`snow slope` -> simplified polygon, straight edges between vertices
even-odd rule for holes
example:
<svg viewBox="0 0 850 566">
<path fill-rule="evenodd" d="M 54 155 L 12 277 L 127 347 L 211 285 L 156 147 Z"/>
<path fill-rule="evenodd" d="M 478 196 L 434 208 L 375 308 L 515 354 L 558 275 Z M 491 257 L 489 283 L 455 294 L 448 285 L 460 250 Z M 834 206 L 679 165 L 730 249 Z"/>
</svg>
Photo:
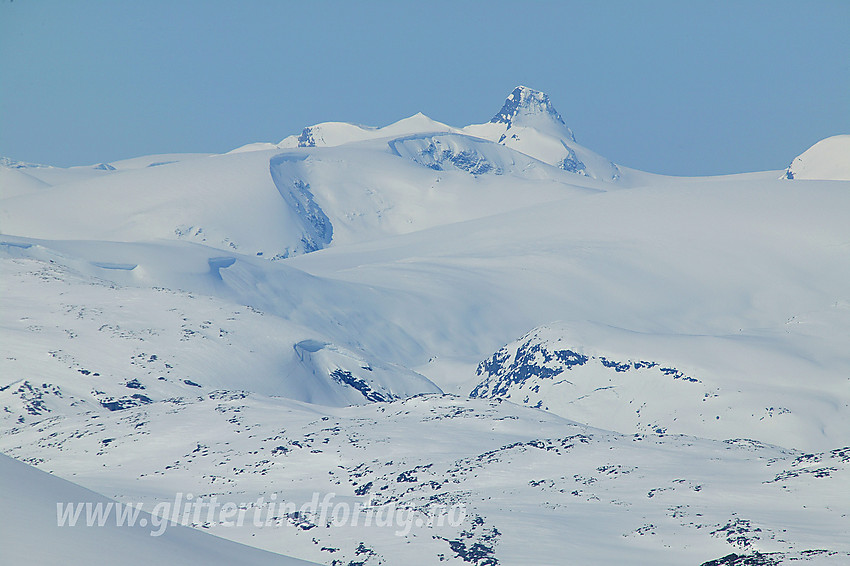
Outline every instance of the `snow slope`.
<svg viewBox="0 0 850 566">
<path fill-rule="evenodd" d="M 793 160 L 786 171 L 786 179 L 850 180 L 850 135 L 838 135 L 821 140 Z"/>
<path fill-rule="evenodd" d="M 51 185 L 31 175 L 20 168 L 13 168 L 0 166 L 0 195 L 0 199 L 35 193 Z"/>
<path fill-rule="evenodd" d="M 306 565 L 311 563 L 235 543 L 179 525 L 171 527 L 155 538 L 151 536 L 152 522 L 149 514 L 143 511 L 134 526 L 116 526 L 114 518 L 102 526 L 86 526 L 81 522 L 75 526 L 57 526 L 57 503 L 79 502 L 105 505 L 112 502 L 105 497 L 0 454 L 0 501 L 4 502 L 0 516 L 0 541 L 3 561 L 7 564 L 82 565 L 110 562 L 129 566 L 162 563 L 192 564 L 209 566 L 231 564 L 280 565 Z"/>
<path fill-rule="evenodd" d="M 328 405 L 344 405 L 392 399 L 441 390 L 418 373 L 386 363 L 362 350 L 364 346 L 379 351 L 385 335 L 395 335 L 397 347 L 406 344 L 396 326 L 378 318 L 329 310 L 317 303 L 324 296 L 346 296 L 348 301 L 368 304 L 368 291 L 341 290 L 277 264 L 272 274 L 257 274 L 249 260 L 211 257 L 210 250 L 189 245 L 129 247 L 73 243 L 50 243 L 19 239 L 0 241 L 5 291 L 2 300 L 4 342 L 13 351 L 28 354 L 0 359 L 1 395 L 27 422 L 31 416 L 66 410 L 75 405 L 104 412 L 219 388 L 237 388 Z M 241 286 L 276 286 L 285 289 L 289 284 L 316 294 L 312 298 L 303 292 L 288 302 L 282 292 L 274 307 L 282 314 L 298 305 L 307 318 L 266 316 L 255 308 L 213 296 L 235 299 Z M 334 345 L 333 339 L 347 336 L 334 330 L 342 324 L 350 331 L 358 327 L 376 332 L 377 341 L 348 339 L 347 347 Z M 260 275 L 270 276 L 275 282 L 266 284 Z M 44 389 L 55 392 L 44 398 Z"/>
<path fill-rule="evenodd" d="M 158 166 L 116 170 L 86 180 L 60 184 L 30 196 L 4 200 L 0 217 L 4 233 L 54 239 L 82 239 L 120 241 L 146 241 L 156 239 L 182 239 L 199 242 L 206 242 L 225 250 L 284 256 L 314 249 L 321 244 L 312 240 L 312 225 L 289 206 L 285 199 L 295 187 L 286 187 L 282 198 L 269 173 L 269 156 L 263 152 L 249 152 L 166 163 Z M 72 214 L 78 203 L 90 203 L 83 212 Z M 40 209 L 40 214 L 36 219 L 26 212 Z"/>
</svg>

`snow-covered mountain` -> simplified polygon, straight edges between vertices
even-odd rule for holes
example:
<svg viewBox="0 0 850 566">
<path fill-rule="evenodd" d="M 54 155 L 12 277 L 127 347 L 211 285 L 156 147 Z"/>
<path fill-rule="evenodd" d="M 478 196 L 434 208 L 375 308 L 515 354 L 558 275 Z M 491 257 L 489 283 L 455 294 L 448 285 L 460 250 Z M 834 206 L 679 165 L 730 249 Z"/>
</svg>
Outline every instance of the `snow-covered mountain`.
<svg viewBox="0 0 850 566">
<path fill-rule="evenodd" d="M 463 130 L 470 134 L 494 141 L 567 171 L 605 181 L 617 181 L 621 175 L 620 169 L 607 159 L 578 144 L 573 133 L 551 103 L 547 94 L 520 85 L 507 98 L 501 110 L 486 124 L 468 126 Z"/>
<path fill-rule="evenodd" d="M 776 171 L 710 178 L 672 178 L 622 168 L 581 146 L 546 94 L 518 86 L 490 122 L 456 129 L 419 114 L 381 128 L 323 122 L 277 143 L 249 144 L 225 154 L 158 155 L 66 169 L 4 160 L 0 165 L 0 451 L 109 498 L 150 511 L 181 493 L 227 501 L 250 515 L 276 497 L 304 504 L 316 494 L 407 522 L 353 523 L 290 510 L 234 528 L 189 516 L 176 521 L 252 547 L 325 564 L 561 564 L 566 552 L 581 564 L 845 564 L 850 556 L 848 449 L 850 445 L 850 265 L 848 261 L 850 184 L 841 173 L 843 137 L 817 145 L 792 164 L 793 184 Z M 48 496 L 33 499 L 39 522 L 56 511 L 50 500 L 76 488 L 0 459 L 3 473 L 44 488 Z M 54 539 L 81 560 L 91 556 L 89 534 L 59 529 Z M 178 530 L 153 553 L 205 544 Z M 266 555 L 227 545 L 219 554 L 246 562 L 265 560 Z M 464 511 L 456 524 L 431 520 L 434 505 Z M 136 535 L 112 529 L 109 548 Z"/>
<path fill-rule="evenodd" d="M 169 157 L 163 161 L 134 168 L 117 162 L 109 170 L 89 168 L 54 171 L 52 167 L 30 173 L 4 168 L 3 205 L 0 215 L 3 233 L 46 239 L 76 239 L 139 242 L 166 239 L 200 243 L 229 252 L 279 260 L 335 245 L 414 231 L 511 210 L 516 204 L 516 190 L 523 190 L 523 200 L 530 204 L 557 199 L 564 193 L 598 190 L 594 185 L 574 186 L 572 176 L 526 155 L 478 138 L 449 133 L 410 134 L 417 129 L 392 126 L 382 130 L 396 130 L 404 136 L 359 140 L 328 148 L 265 149 L 210 156 Z M 88 203 L 84 214 L 68 214 L 80 202 Z M 35 218 L 29 212 L 40 210 Z"/>
<path fill-rule="evenodd" d="M 787 179 L 836 180 L 850 180 L 850 135 L 837 135 L 825 139 L 818 142 L 799 156 L 795 158 L 786 170 L 785 175 Z"/>
</svg>

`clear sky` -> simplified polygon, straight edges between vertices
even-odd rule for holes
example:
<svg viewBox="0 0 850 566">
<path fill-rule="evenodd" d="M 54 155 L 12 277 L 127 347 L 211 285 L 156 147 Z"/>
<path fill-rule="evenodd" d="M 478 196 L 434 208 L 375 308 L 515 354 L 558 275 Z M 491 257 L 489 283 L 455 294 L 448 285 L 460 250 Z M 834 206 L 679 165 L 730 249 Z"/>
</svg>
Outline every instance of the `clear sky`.
<svg viewBox="0 0 850 566">
<path fill-rule="evenodd" d="M 623 165 L 660 173 L 697 175 L 780 169 L 817 140 L 850 130 L 850 1 L 585 1 L 581 2 L 485 1 L 184 1 L 0 0 L 0 154 L 14 159 L 64 166 L 99 163 L 146 154 L 176 152 L 223 152 L 252 141 L 277 141 L 318 121 L 344 121 L 380 126 L 419 112 L 456 127 L 490 120 L 516 84 L 545 91 L 581 143 Z"/>
</svg>

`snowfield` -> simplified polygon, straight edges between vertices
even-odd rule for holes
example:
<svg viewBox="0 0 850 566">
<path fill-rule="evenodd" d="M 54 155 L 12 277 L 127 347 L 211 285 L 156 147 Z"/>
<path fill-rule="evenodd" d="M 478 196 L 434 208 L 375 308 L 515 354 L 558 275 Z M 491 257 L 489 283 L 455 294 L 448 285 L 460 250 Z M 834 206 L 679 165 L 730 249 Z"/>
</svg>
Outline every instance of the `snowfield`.
<svg viewBox="0 0 850 566">
<path fill-rule="evenodd" d="M 788 170 L 699 178 L 664 177 L 622 167 L 582 146 L 545 94 L 518 86 L 489 123 L 455 128 L 418 114 L 380 129 L 338 122 L 313 125 L 279 143 L 252 143 L 222 155 L 161 155 L 67 169 L 3 160 L 0 164 L 0 452 L 59 477 L 52 477 L 0 455 L 4 557 L 46 563 L 91 563 L 106 549 L 123 565 L 147 556 L 188 563 L 317 563 L 338 566 L 397 564 L 547 565 L 568 563 L 704 565 L 848 564 L 850 555 L 850 190 L 848 135 L 825 139 L 793 161 Z M 57 501 L 119 502 L 152 512 L 178 495 L 225 501 L 251 518 L 275 501 L 327 501 L 328 514 L 277 509 L 239 526 L 185 515 L 159 538 L 138 527 L 59 527 L 53 522 Z M 371 523 L 333 518 L 342 509 L 363 509 Z"/>
</svg>

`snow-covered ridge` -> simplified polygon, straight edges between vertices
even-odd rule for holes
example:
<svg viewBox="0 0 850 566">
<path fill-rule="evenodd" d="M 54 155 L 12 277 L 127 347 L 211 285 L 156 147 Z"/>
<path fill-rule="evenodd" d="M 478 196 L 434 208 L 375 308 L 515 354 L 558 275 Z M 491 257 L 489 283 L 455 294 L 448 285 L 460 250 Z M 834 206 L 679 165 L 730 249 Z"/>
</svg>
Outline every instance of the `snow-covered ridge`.
<svg viewBox="0 0 850 566">
<path fill-rule="evenodd" d="M 334 147 L 377 139 L 407 137 L 436 133 L 464 134 L 489 140 L 566 171 L 604 181 L 617 181 L 621 175 L 619 168 L 610 161 L 576 143 L 575 136 L 551 102 L 547 94 L 524 86 L 518 86 L 507 97 L 502 107 L 488 123 L 457 128 L 435 121 L 420 113 L 387 126 L 379 128 L 339 122 L 326 122 L 307 127 L 298 135 L 288 136 L 274 147 L 283 148 Z M 246 151 L 268 148 L 268 144 L 250 144 L 233 151 Z M 432 167 L 434 161 L 426 160 L 425 166 Z"/>
<path fill-rule="evenodd" d="M 823 432 L 817 423 L 807 422 L 798 415 L 813 403 L 819 403 L 824 412 L 832 407 L 831 401 L 804 398 L 789 389 L 794 385 L 754 376 L 746 389 L 735 389 L 727 377 L 696 366 L 685 358 L 678 361 L 658 360 L 650 356 L 638 358 L 573 342 L 572 329 L 567 325 L 555 323 L 537 328 L 502 348 L 478 365 L 476 374 L 480 381 L 470 393 L 472 398 L 498 398 L 549 411 L 571 419 L 594 422 L 605 428 L 627 434 L 696 434 L 717 439 L 751 437 L 774 443 L 792 443 L 790 436 L 808 428 L 803 437 L 813 439 Z M 826 442 L 841 442 L 844 438 L 835 438 Z M 734 415 L 727 411 L 727 407 L 735 407 Z"/>
<path fill-rule="evenodd" d="M 818 142 L 793 160 L 786 170 L 785 177 L 789 179 L 828 180 L 850 180 L 850 135 L 845 134 L 826 138 Z"/>
<path fill-rule="evenodd" d="M 412 116 L 383 127 L 374 127 L 341 122 L 326 122 L 307 127 L 298 135 L 292 135 L 282 140 L 277 146 L 284 149 L 289 148 L 334 147 L 351 143 L 430 132 L 456 132 L 456 129 L 431 119 L 420 112 Z"/>
</svg>

